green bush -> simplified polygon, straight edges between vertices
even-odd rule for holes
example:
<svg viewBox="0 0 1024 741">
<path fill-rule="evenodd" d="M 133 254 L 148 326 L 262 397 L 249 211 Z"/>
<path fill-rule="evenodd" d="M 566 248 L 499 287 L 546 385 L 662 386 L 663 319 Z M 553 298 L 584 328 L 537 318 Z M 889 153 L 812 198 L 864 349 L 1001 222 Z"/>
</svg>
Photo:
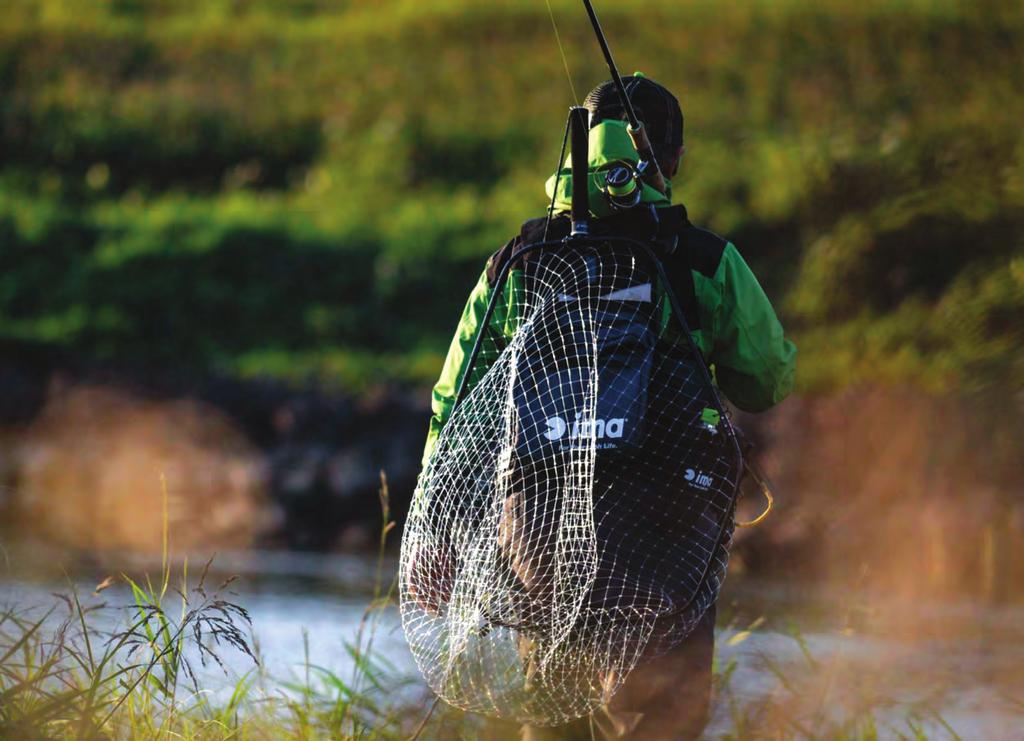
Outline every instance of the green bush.
<svg viewBox="0 0 1024 741">
<path fill-rule="evenodd" d="M 345 366 L 348 381 L 362 386 L 360 367 L 412 382 L 428 380 L 464 299 L 486 256 L 546 205 L 541 183 L 554 167 L 570 93 L 544 6 L 530 1 L 348 4 L 267 0 L 205 3 L 106 1 L 83 13 L 77 0 L 15 1 L 4 6 L 0 41 L 0 334 L 63 344 L 88 356 L 189 364 L 249 373 L 286 373 L 288 357 L 317 374 Z M 917 383 L 931 388 L 1021 386 L 1021 271 L 1011 268 L 1024 250 L 1024 72 L 1019 63 L 1024 10 L 1001 4 L 948 0 L 854 3 L 850 0 L 681 4 L 651 1 L 601 11 L 623 68 L 640 67 L 678 92 L 686 112 L 688 155 L 675 189 L 696 222 L 731 236 L 759 273 L 801 346 L 801 383 L 805 389 L 835 388 L 861 380 Z M 578 96 L 606 74 L 578 5 L 565 0 L 552 4 Z"/>
</svg>

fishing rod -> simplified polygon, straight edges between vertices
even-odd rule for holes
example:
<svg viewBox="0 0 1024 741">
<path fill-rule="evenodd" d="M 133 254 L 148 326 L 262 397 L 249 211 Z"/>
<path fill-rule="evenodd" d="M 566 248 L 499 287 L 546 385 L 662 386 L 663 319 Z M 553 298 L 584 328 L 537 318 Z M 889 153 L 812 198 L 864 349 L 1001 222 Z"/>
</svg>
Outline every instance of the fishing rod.
<svg viewBox="0 0 1024 741">
<path fill-rule="evenodd" d="M 643 124 L 637 117 L 613 58 L 598 18 L 590 0 L 582 0 L 587 12 L 611 75 L 627 118 L 628 125 L 627 130 L 640 158 L 637 170 L 642 179 L 661 193 L 665 193 L 667 187 Z"/>
</svg>

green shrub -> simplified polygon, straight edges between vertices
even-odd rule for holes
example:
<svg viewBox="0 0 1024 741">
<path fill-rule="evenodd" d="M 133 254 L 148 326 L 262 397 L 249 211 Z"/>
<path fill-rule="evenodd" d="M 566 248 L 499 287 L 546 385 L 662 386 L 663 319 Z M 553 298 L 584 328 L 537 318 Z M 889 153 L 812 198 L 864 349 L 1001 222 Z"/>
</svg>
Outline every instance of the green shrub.
<svg viewBox="0 0 1024 741">
<path fill-rule="evenodd" d="M 386 363 L 345 362 L 349 368 L 387 365 L 409 381 L 397 357 L 438 357 L 484 257 L 545 208 L 542 181 L 553 168 L 570 93 L 544 6 L 520 0 L 486 4 L 390 2 L 387 7 L 317 2 L 104 2 L 83 16 L 74 0 L 18 1 L 6 5 L 0 35 L 0 263 L 0 333 L 67 344 L 86 355 L 258 370 L 257 358 L 301 357 L 317 366 L 383 352 Z M 1024 11 L 1013 6 L 952 0 L 853 3 L 849 0 L 679 4 L 649 1 L 636 6 L 603 8 L 602 16 L 624 69 L 639 67 L 679 92 L 686 115 L 689 151 L 675 189 L 696 222 L 731 236 L 759 273 L 802 347 L 800 381 L 804 388 L 837 388 L 856 380 L 894 380 L 930 386 L 1019 384 L 1022 351 L 1009 328 L 1024 323 L 1017 301 L 974 297 L 967 284 L 990 296 L 985 269 L 1000 270 L 1009 296 L 1018 286 L 1004 267 L 1021 254 L 1024 222 L 1024 73 L 1017 57 L 1024 33 Z M 606 74 L 578 5 L 562 0 L 553 6 L 578 96 Z M 857 361 L 853 349 L 867 344 L 889 358 L 881 365 Z M 937 323 L 930 313 L 962 318 Z"/>
</svg>

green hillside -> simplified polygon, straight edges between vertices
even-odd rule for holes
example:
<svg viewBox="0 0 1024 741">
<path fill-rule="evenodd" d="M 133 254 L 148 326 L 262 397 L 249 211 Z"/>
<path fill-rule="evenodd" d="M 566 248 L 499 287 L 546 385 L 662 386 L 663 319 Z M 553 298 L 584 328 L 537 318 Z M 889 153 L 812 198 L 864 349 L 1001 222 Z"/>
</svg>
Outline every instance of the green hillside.
<svg viewBox="0 0 1024 741">
<path fill-rule="evenodd" d="M 536 0 L 412 2 L 300 0 L 8 0 L 0 12 L 0 339 L 53 346 L 83 358 L 334 381 L 362 389 L 383 378 L 419 383 L 434 376 L 462 302 L 486 256 L 545 206 L 542 183 L 555 165 L 566 109 L 573 101 L 544 2 Z M 696 222 L 732 237 L 765 282 L 801 348 L 800 383 L 805 390 L 830 389 L 865 380 L 930 388 L 1024 388 L 1024 8 L 1008 3 L 941 0 L 716 3 L 649 1 L 597 6 L 623 69 L 638 68 L 678 92 L 686 114 L 688 154 L 675 190 Z M 578 2 L 552 1 L 578 95 L 605 78 L 600 56 Z"/>
</svg>

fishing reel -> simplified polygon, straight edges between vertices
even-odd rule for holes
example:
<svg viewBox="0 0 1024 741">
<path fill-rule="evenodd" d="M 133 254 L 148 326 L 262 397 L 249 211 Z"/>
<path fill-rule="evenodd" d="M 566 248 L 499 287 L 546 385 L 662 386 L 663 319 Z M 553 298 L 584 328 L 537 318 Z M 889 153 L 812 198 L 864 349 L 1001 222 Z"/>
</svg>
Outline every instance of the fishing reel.
<svg viewBox="0 0 1024 741">
<path fill-rule="evenodd" d="M 617 160 L 602 166 L 597 172 L 598 185 L 612 211 L 628 210 L 638 205 L 642 199 L 642 179 L 644 166 L 643 162 L 635 166 L 627 160 Z"/>
</svg>

